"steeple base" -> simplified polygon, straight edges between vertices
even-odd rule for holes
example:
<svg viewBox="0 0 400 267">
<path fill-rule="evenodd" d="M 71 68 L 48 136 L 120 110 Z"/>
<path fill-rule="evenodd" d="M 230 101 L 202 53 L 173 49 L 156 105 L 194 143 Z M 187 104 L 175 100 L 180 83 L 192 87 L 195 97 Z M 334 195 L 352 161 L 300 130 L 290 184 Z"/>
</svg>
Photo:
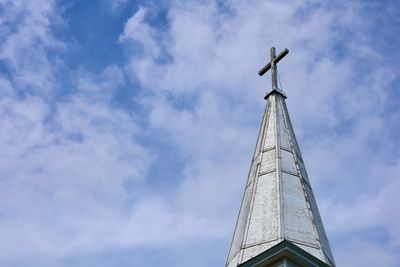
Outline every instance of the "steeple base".
<svg viewBox="0 0 400 267">
<path fill-rule="evenodd" d="M 256 257 L 249 260 L 238 266 L 239 267 L 331 267 L 327 264 L 295 245 L 290 241 L 284 240 L 275 246 L 262 253 Z"/>
</svg>

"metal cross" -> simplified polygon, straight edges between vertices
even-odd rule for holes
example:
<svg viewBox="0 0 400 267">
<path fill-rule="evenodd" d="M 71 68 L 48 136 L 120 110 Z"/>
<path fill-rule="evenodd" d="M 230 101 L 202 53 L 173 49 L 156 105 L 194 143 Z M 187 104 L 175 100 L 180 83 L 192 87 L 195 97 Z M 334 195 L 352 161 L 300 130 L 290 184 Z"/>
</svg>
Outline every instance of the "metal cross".
<svg viewBox="0 0 400 267">
<path fill-rule="evenodd" d="M 270 52 L 271 61 L 261 69 L 258 73 L 261 76 L 265 74 L 269 69 L 271 69 L 272 83 L 272 90 L 277 89 L 277 69 L 276 64 L 285 56 L 289 53 L 289 50 L 287 48 L 281 52 L 278 56 L 276 56 L 275 47 L 271 47 Z"/>
</svg>

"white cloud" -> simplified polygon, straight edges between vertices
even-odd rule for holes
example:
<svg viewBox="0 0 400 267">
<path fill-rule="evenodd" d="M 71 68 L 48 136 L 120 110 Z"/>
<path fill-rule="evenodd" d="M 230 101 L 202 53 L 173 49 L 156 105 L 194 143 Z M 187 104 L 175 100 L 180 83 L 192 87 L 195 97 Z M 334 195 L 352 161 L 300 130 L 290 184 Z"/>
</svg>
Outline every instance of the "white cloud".
<svg viewBox="0 0 400 267">
<path fill-rule="evenodd" d="M 43 93 L 49 93 L 54 87 L 54 80 L 53 76 L 54 62 L 49 61 L 46 50 L 51 49 L 64 47 L 63 43 L 57 40 L 51 33 L 51 24 L 62 23 L 56 9 L 54 1 L 48 1 L 44 0 L 36 1 L 11 1 L 3 0 L 1 4 L 4 6 L 4 15 L 0 22 L 2 31 L 0 58 L 4 64 L 8 65 L 13 78 L 13 82 L 21 90 L 31 90 Z M 18 25 L 18 27 L 13 26 Z"/>
<path fill-rule="evenodd" d="M 114 228 L 116 217 L 121 221 L 130 220 L 128 215 L 130 208 L 126 210 L 125 205 L 135 195 L 124 186 L 126 182 L 141 184 L 151 160 L 147 150 L 135 142 L 135 136 L 138 132 L 134 118 L 101 102 L 94 102 L 82 95 L 76 95 L 66 101 L 57 104 L 56 111 L 52 113 L 49 105 L 36 96 L 20 100 L 3 98 L 0 103 L 1 125 L 0 135 L 3 158 L 0 163 L 2 184 L 0 209 L 5 219 L 0 221 L 2 235 L 7 242 L 2 243 L 2 256 L 6 258 L 24 254 L 37 253 L 63 254 L 74 250 L 78 247 L 84 249 L 97 249 L 119 242 L 117 236 L 96 244 L 96 236 L 104 235 L 104 231 L 120 231 Z"/>
<path fill-rule="evenodd" d="M 146 14 L 148 10 L 142 7 L 126 22 L 123 33 L 120 35 L 119 40 L 121 42 L 127 42 L 132 41 L 141 43 L 145 54 L 151 55 L 152 57 L 156 57 L 160 54 L 159 47 L 154 39 L 156 37 L 154 36 L 155 32 L 151 27 L 144 23 Z"/>
<path fill-rule="evenodd" d="M 121 9 L 125 7 L 129 1 L 127 0 L 104 0 L 104 2 L 106 6 L 106 8 L 111 8 L 109 9 L 112 13 L 116 14 L 121 11 Z"/>
<path fill-rule="evenodd" d="M 257 78 L 256 72 L 265 62 L 261 55 L 267 57 L 269 44 L 275 44 L 280 49 L 288 46 L 291 52 L 279 65 L 283 85 L 289 97 L 288 104 L 305 157 L 312 182 L 321 203 L 323 219 L 332 238 L 336 240 L 343 236 L 356 236 L 356 232 L 387 225 L 387 234 L 394 239 L 398 228 L 389 222 L 395 221 L 396 207 L 389 205 L 392 212 L 380 213 L 386 204 L 381 198 L 386 190 L 381 184 L 380 171 L 394 167 L 393 163 L 387 162 L 384 148 L 391 145 L 390 137 L 385 133 L 386 119 L 381 113 L 385 108 L 387 89 L 395 77 L 393 69 L 384 63 L 382 54 L 377 53 L 367 36 L 370 23 L 364 23 L 363 4 L 358 2 L 347 6 L 339 4 L 333 8 L 322 3 L 309 4 L 291 1 L 275 3 L 270 2 L 228 1 L 224 10 L 214 0 L 200 3 L 180 3 L 173 5 L 169 11 L 169 27 L 165 32 L 159 33 L 142 20 L 139 25 L 151 33 L 152 39 L 135 39 L 136 43 L 145 47 L 157 44 L 170 60 L 160 65 L 160 54 L 147 53 L 142 59 L 132 58 L 127 69 L 153 96 L 152 100 L 146 101 L 153 126 L 162 131 L 164 138 L 169 137 L 182 151 L 187 158 L 184 179 L 177 192 L 178 206 L 183 208 L 183 214 L 189 211 L 219 225 L 215 226 L 223 233 L 234 230 L 228 222 L 234 219 L 232 210 L 237 210 L 241 186 L 244 182 L 258 123 L 262 110 L 261 99 L 262 93 L 258 88 L 269 89 L 264 86 L 265 80 Z M 337 260 L 349 267 L 355 258 L 348 257 Z M 379 70 L 364 67 L 377 62 L 381 65 Z M 226 211 L 215 217 L 214 210 Z"/>
<path fill-rule="evenodd" d="M 357 247 L 361 244 L 371 257 L 382 257 L 386 265 L 392 264 L 394 250 L 399 246 L 398 214 L 396 205 L 395 193 L 398 187 L 398 158 L 387 162 L 386 150 L 393 142 L 386 133 L 387 121 L 382 113 L 386 99 L 385 91 L 394 77 L 393 70 L 382 62 L 382 55 L 375 55 L 368 39 L 368 27 L 362 14 L 362 3 L 353 3 L 350 10 L 343 6 L 328 7 L 325 3 L 304 1 L 225 1 L 223 6 L 215 1 L 191 2 L 174 2 L 168 9 L 168 24 L 160 30 L 146 22 L 149 9 L 141 8 L 128 19 L 118 40 L 129 52 L 125 68 L 112 64 L 98 73 L 87 72 L 84 67 L 72 71 L 74 91 L 60 100 L 50 97 L 58 85 L 55 75 L 59 62 L 50 56 L 50 52 L 65 47 L 51 32 L 52 22 L 63 24 L 54 2 L 6 1 L 7 15 L 2 19 L 0 60 L 7 64 L 11 79 L 0 76 L 0 146 L 3 156 L 0 162 L 0 233 L 4 241 L 0 243 L 0 262 L 17 263 L 17 256 L 54 267 L 60 258 L 77 254 L 94 253 L 111 248 L 148 247 L 178 248 L 184 254 L 186 242 L 216 242 L 227 249 L 244 184 L 263 106 L 263 92 L 269 89 L 269 78 L 258 78 L 257 71 L 267 61 L 269 45 L 275 44 L 279 50 L 287 46 L 291 52 L 279 65 L 283 85 L 288 95 L 288 105 L 316 193 L 321 204 L 324 222 L 333 240 L 340 240 L 350 236 L 352 241 L 345 246 L 356 253 L 349 255 L 339 247 L 334 249 L 337 262 L 350 267 L 361 252 Z M 163 177 L 151 177 L 173 185 L 165 192 L 146 182 L 149 165 L 159 151 L 150 151 L 137 142 L 138 135 L 172 144 L 184 160 L 182 169 L 163 172 Z M 144 107 L 145 114 L 132 115 L 109 104 L 119 87 L 130 85 L 126 73 L 142 86 L 138 102 Z M 374 246 L 368 236 L 359 237 L 359 231 L 367 231 L 376 227 L 386 227 L 389 251 L 384 251 Z M 364 68 L 361 76 L 358 65 L 381 64 L 380 71 Z M 146 130 L 137 122 L 140 115 L 150 126 Z M 348 53 L 345 57 L 337 56 L 342 50 Z M 112 1 L 117 6 L 127 1 Z M 222 265 L 225 255 L 220 255 L 219 261 Z M 9 28 L 9 22 L 16 24 L 16 28 Z M 26 94 L 21 98 L 17 93 L 22 91 Z M 364 264 L 375 264 L 372 259 Z"/>
<path fill-rule="evenodd" d="M 117 88 L 125 84 L 124 74 L 118 66 L 112 64 L 99 74 L 89 73 L 82 68 L 73 72 L 74 79 L 69 83 L 77 87 L 72 94 L 64 94 L 60 101 L 55 91 L 60 85 L 55 82 L 58 69 L 58 61 L 50 56 L 52 49 L 63 49 L 66 45 L 55 38 L 51 29 L 54 25 L 51 20 L 58 17 L 55 5 L 52 1 L 31 2 L 4 2 L 7 16 L 2 27 L 13 24 L 13 28 L 3 32 L 0 59 L 10 73 L 1 77 L 0 112 L 0 147 L 3 155 L 0 161 L 0 231 L 2 236 L 0 262 L 14 265 L 31 260 L 48 262 L 74 252 L 99 250 L 119 244 L 124 241 L 127 226 L 135 227 L 129 214 L 135 209 L 128 204 L 138 194 L 125 185 L 143 183 L 152 158 L 148 150 L 137 143 L 137 136 L 141 130 L 138 126 L 137 119 L 123 110 L 109 104 Z M 137 233 L 141 229 L 133 228 Z"/>
</svg>

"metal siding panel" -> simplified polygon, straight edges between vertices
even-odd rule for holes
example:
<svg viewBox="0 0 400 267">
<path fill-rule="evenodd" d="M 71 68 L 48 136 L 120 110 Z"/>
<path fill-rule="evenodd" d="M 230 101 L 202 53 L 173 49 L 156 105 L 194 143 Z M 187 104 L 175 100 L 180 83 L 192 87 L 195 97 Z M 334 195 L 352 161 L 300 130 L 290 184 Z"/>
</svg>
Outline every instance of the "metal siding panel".
<svg viewBox="0 0 400 267">
<path fill-rule="evenodd" d="M 304 192 L 298 176 L 282 173 L 282 182 L 283 186 L 282 190 L 284 219 L 284 234 L 286 239 L 317 245 L 316 236 L 305 197 L 305 192 Z"/>
<path fill-rule="evenodd" d="M 288 128 L 289 132 L 289 136 L 293 145 L 293 147 L 298 157 L 302 159 L 302 157 L 299 146 L 296 139 L 293 129 L 292 125 L 286 105 L 283 99 L 281 99 L 281 104 L 285 119 L 285 122 Z"/>
<path fill-rule="evenodd" d="M 261 173 L 270 172 L 276 169 L 276 160 L 275 149 L 273 149 L 263 153 L 261 161 L 260 172 Z"/>
<path fill-rule="evenodd" d="M 266 131 L 264 147 L 264 149 L 268 149 L 274 147 L 275 143 L 275 114 L 274 116 L 275 111 L 274 104 L 273 106 L 270 102 L 270 109 L 268 123 Z"/>
<path fill-rule="evenodd" d="M 259 177 L 255 194 L 252 213 L 249 222 L 249 227 L 245 246 L 251 246 L 273 240 L 278 238 L 278 218 L 279 214 L 277 190 L 276 171 Z"/>
<path fill-rule="evenodd" d="M 285 150 L 281 150 L 281 162 L 282 170 L 288 172 L 297 173 L 296 164 L 295 166 L 295 161 L 294 157 L 292 153 Z"/>
<path fill-rule="evenodd" d="M 291 150 L 291 148 L 289 130 L 284 118 L 285 114 L 283 111 L 282 105 L 278 106 L 280 107 L 278 111 L 279 121 L 279 125 L 280 131 L 279 129 L 280 141 L 280 145 L 281 147 L 286 149 Z"/>
</svg>

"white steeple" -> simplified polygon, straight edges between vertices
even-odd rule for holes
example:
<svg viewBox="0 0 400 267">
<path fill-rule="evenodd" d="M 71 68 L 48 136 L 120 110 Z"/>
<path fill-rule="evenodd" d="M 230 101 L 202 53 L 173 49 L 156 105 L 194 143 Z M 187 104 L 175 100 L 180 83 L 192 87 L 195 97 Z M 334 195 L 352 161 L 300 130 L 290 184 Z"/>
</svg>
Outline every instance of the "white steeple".
<svg viewBox="0 0 400 267">
<path fill-rule="evenodd" d="M 273 77 L 273 88 L 266 96 L 266 105 L 247 182 L 226 264 L 227 267 L 234 267 L 239 266 L 284 241 L 291 243 L 300 248 L 306 253 L 310 254 L 328 266 L 335 266 L 334 261 L 308 177 L 300 150 L 290 120 L 285 101 L 286 96 L 276 85 Z M 276 72 L 276 62 L 275 51 L 271 51 L 272 69 Z"/>
</svg>

